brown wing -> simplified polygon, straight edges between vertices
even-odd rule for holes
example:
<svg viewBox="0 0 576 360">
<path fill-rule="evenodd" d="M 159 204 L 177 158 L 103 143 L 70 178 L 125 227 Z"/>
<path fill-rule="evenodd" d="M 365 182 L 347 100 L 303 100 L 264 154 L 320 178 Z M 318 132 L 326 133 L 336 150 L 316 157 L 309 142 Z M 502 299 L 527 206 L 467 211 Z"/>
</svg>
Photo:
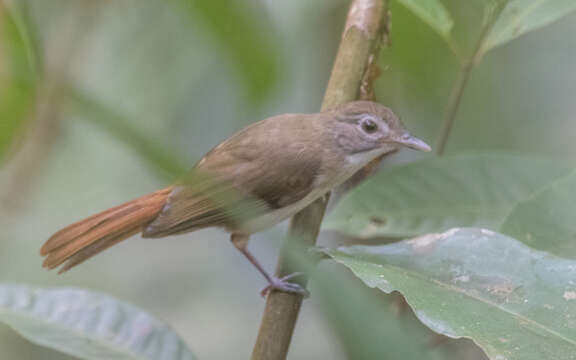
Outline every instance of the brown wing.
<svg viewBox="0 0 576 360">
<path fill-rule="evenodd" d="M 143 237 L 159 237 L 188 232 L 211 226 L 223 227 L 232 226 L 237 221 L 250 214 L 254 216 L 266 209 L 263 205 L 254 199 L 243 196 L 228 182 L 212 178 L 206 183 L 207 177 L 196 173 L 188 178 L 186 183 L 176 186 L 170 195 L 165 205 L 157 217 L 143 231 Z M 199 176 L 204 182 L 200 184 L 188 182 L 188 180 L 198 181 Z"/>
<path fill-rule="evenodd" d="M 291 115 L 283 115 L 284 119 L 271 118 L 255 124 L 234 136 L 211 151 L 201 160 L 192 173 L 181 186 L 176 187 L 168 199 L 166 205 L 157 218 L 148 226 L 143 235 L 147 237 L 158 237 L 192 231 L 200 228 L 213 226 L 229 227 L 269 210 L 284 207 L 304 198 L 312 189 L 316 178 L 322 164 L 314 152 L 319 150 L 317 144 L 304 141 L 294 144 L 282 139 L 283 125 L 290 125 Z M 266 126 L 268 121 L 283 122 L 281 126 Z M 249 130 L 251 136 L 245 136 Z M 305 135 L 299 139 L 307 139 Z"/>
</svg>

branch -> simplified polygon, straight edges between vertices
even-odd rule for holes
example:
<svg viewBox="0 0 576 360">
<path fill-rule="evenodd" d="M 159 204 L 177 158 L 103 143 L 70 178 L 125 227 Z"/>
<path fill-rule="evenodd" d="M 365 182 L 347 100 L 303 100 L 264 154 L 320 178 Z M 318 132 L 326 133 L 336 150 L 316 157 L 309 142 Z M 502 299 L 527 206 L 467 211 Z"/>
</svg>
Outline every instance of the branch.
<svg viewBox="0 0 576 360">
<path fill-rule="evenodd" d="M 373 71 L 372 66 L 380 48 L 385 27 L 387 10 L 384 0 L 352 0 L 342 38 L 321 108 L 325 111 L 339 105 L 358 99 L 365 91 L 360 91 L 361 87 L 367 86 L 362 82 L 367 78 L 374 80 L 372 75 L 365 76 L 368 70 Z M 286 357 L 302 301 L 301 295 L 272 291 L 268 297 L 259 333 L 252 355 L 252 360 L 282 360 Z M 316 201 L 293 217 L 288 235 L 280 254 L 276 274 L 280 277 L 299 270 L 289 260 L 293 255 L 294 249 L 298 249 L 296 256 L 307 256 L 302 248 L 314 246 L 317 237 L 329 196 Z M 307 281 L 307 277 L 301 277 L 298 282 L 305 287 Z"/>
</svg>

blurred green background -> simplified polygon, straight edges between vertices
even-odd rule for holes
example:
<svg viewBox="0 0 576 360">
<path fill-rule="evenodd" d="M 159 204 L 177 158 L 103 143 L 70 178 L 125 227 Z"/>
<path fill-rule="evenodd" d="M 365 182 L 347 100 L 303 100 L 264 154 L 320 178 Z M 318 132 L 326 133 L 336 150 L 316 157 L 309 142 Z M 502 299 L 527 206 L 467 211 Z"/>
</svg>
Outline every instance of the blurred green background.
<svg viewBox="0 0 576 360">
<path fill-rule="evenodd" d="M 271 115 L 289 112 L 314 112 L 319 108 L 340 36 L 348 2 L 344 0 L 249 0 L 194 1 L 136 0 L 81 1 L 75 0 L 14 0 L 1 5 L 0 106 L 0 282 L 50 286 L 75 286 L 103 292 L 137 305 L 170 323 L 201 359 L 249 359 L 265 302 L 257 293 L 265 283 L 219 231 L 207 230 L 168 239 L 131 239 L 63 276 L 42 269 L 38 249 L 48 236 L 66 224 L 168 184 L 215 145 L 248 124 Z M 475 149 L 506 150 L 570 159 L 575 151 L 574 97 L 576 93 L 576 13 L 544 29 L 530 33 L 488 54 L 473 75 L 447 149 L 449 153 Z M 416 345 L 435 359 L 483 359 L 483 354 L 468 341 L 441 340 L 415 321 L 410 313 L 390 297 L 374 293 L 353 281 L 346 270 L 323 264 L 321 271 L 352 281 L 350 294 L 365 291 L 386 314 L 375 326 L 364 326 L 361 315 L 352 316 L 355 294 L 342 303 L 326 301 L 330 296 L 314 296 L 304 304 L 290 353 L 290 359 L 421 359 L 410 349 Z M 392 7 L 391 46 L 381 53 L 382 75 L 377 83 L 377 99 L 395 110 L 414 134 L 432 143 L 437 138 L 458 64 L 448 47 L 429 27 L 395 2 Z M 69 359 L 71 357 L 28 343 L 7 327 L 0 325 L 0 359 Z M 476 35 L 484 0 L 462 1 L 452 0 L 444 2 L 456 20 L 455 36 L 466 50 Z M 255 236 L 250 248 L 272 270 L 285 225 Z M 358 337 L 389 350 L 381 353 L 361 353 Z M 386 162 L 411 161 L 422 154 L 403 152 Z M 334 234 L 324 234 L 320 243 L 335 243 Z M 310 290 L 329 295 L 317 281 Z"/>
</svg>

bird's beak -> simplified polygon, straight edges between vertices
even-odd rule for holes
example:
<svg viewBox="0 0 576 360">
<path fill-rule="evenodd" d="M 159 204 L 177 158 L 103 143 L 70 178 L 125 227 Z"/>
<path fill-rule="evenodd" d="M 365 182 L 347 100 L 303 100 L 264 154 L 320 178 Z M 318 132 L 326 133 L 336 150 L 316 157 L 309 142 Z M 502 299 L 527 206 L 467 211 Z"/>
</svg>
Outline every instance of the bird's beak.
<svg viewBox="0 0 576 360">
<path fill-rule="evenodd" d="M 421 139 L 415 137 L 408 133 L 405 133 L 405 134 L 398 138 L 395 142 L 399 144 L 412 149 L 426 152 L 430 152 L 431 151 L 431 147 Z"/>
</svg>

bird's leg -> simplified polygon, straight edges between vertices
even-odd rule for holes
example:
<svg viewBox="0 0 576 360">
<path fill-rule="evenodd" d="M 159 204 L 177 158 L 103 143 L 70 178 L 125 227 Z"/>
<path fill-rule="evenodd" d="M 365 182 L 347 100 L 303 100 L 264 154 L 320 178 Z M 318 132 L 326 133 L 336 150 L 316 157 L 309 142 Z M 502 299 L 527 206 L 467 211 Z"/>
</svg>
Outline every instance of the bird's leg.
<svg viewBox="0 0 576 360">
<path fill-rule="evenodd" d="M 290 293 L 296 293 L 308 298 L 309 294 L 307 290 L 298 284 L 292 283 L 288 281 L 296 276 L 302 275 L 302 273 L 294 273 L 280 278 L 271 275 L 267 272 L 253 255 L 248 251 L 247 246 L 249 235 L 239 234 L 231 234 L 231 240 L 234 245 L 256 268 L 265 278 L 269 285 L 261 291 L 261 295 L 265 296 L 272 290 L 277 290 Z"/>
</svg>

